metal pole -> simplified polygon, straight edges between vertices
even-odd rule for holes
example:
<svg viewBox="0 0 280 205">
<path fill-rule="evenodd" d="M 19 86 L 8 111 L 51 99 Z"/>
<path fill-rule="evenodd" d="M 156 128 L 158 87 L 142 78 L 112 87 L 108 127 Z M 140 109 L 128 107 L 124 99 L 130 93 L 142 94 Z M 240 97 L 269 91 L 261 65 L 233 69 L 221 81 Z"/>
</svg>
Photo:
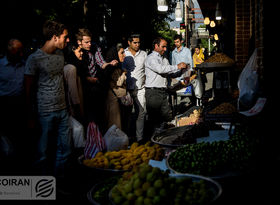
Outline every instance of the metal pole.
<svg viewBox="0 0 280 205">
<path fill-rule="evenodd" d="M 188 30 L 187 32 L 188 28 L 187 15 L 187 1 L 189 0 L 184 0 L 186 1 L 183 1 L 184 8 L 183 9 L 184 16 L 185 30 L 185 45 L 187 48 L 187 44 Z"/>
</svg>

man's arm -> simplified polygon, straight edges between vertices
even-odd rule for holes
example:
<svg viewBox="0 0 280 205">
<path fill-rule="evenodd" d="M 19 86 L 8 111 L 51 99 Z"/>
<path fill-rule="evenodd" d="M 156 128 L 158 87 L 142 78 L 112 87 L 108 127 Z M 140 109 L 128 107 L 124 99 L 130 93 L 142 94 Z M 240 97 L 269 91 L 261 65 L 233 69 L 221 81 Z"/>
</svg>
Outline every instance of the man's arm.
<svg viewBox="0 0 280 205">
<path fill-rule="evenodd" d="M 34 103 L 33 105 L 34 97 L 33 99 L 35 92 L 35 77 L 32 75 L 24 75 L 24 81 L 25 99 L 27 112 L 28 126 L 30 128 L 34 128 L 35 126 L 35 112 L 33 108 L 34 108 Z"/>
<path fill-rule="evenodd" d="M 188 66 L 184 63 L 180 63 L 177 65 L 171 65 L 169 64 L 163 65 L 158 62 L 158 59 L 153 58 L 151 59 L 152 58 L 146 60 L 145 67 L 147 67 L 154 71 L 155 72 L 161 74 L 167 74 L 174 73 L 182 69 L 186 69 L 187 67 Z"/>
</svg>

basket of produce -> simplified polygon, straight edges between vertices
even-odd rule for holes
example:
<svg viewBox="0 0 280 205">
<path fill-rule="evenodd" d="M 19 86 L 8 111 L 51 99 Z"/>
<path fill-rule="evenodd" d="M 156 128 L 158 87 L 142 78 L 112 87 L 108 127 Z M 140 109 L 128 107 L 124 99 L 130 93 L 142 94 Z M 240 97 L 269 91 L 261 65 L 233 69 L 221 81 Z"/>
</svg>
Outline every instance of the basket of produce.
<svg viewBox="0 0 280 205">
<path fill-rule="evenodd" d="M 216 103 L 209 106 L 205 110 L 205 120 L 209 120 L 219 122 L 230 122 L 236 116 L 238 112 L 236 106 L 231 102 L 225 102 L 218 104 Z"/>
<path fill-rule="evenodd" d="M 206 176 L 213 178 L 222 178 L 226 177 L 239 175 L 248 171 L 252 169 L 252 165 L 253 159 L 256 153 L 257 140 L 252 137 L 249 137 L 246 131 L 241 131 L 237 129 L 234 135 L 232 135 L 229 139 L 225 141 L 203 142 L 198 143 L 194 144 L 189 144 L 178 148 L 169 153 L 166 162 L 168 169 L 175 173 L 188 173 L 201 175 Z"/>
<path fill-rule="evenodd" d="M 192 106 L 191 108 L 182 114 L 176 116 L 175 118 L 175 122 L 177 127 L 189 125 L 192 125 L 197 124 L 203 121 L 203 109 L 201 107 L 197 106 Z"/>
<path fill-rule="evenodd" d="M 138 204 L 140 205 L 147 204 L 151 205 L 156 204 L 176 205 L 177 204 L 197 204 L 206 205 L 212 203 L 219 198 L 222 192 L 222 189 L 219 183 L 209 178 L 195 175 L 186 174 L 182 175 L 174 174 L 170 174 L 169 171 L 163 171 L 156 167 L 152 167 L 147 164 L 142 164 L 142 165 L 130 172 L 126 172 L 118 182 L 111 190 L 108 197 L 113 205 L 124 204 Z"/>
<path fill-rule="evenodd" d="M 189 125 L 178 127 L 171 128 L 163 131 L 152 136 L 151 141 L 162 146 L 167 147 L 174 148 L 186 145 L 186 144 L 195 143 L 197 138 L 204 137 L 208 136 L 209 132 L 208 128 L 204 123 L 200 123 L 200 124 Z"/>
<path fill-rule="evenodd" d="M 79 162 L 84 166 L 103 171 L 116 172 L 123 172 L 131 169 L 135 166 L 137 166 L 144 162 L 148 162 L 150 159 L 157 160 L 162 160 L 164 153 L 163 149 L 159 145 L 148 142 L 144 145 L 140 145 L 136 142 L 131 145 L 129 149 L 125 150 L 105 152 L 106 153 L 100 152 L 97 153 L 94 158 L 90 159 L 85 159 L 82 157 L 79 158 Z"/>
<path fill-rule="evenodd" d="M 92 204 L 97 205 L 106 205 L 110 204 L 110 202 L 108 196 L 110 191 L 117 183 L 121 176 L 122 175 L 118 175 L 116 176 L 110 177 L 101 182 L 94 185 L 87 194 L 88 201 Z"/>
</svg>

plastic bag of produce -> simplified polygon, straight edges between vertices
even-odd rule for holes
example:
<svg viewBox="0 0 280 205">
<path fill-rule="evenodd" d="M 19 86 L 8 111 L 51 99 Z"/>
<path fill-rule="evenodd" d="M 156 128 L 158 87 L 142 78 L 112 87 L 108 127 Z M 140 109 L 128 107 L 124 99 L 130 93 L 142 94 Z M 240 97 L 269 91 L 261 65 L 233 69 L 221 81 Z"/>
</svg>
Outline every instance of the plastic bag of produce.
<svg viewBox="0 0 280 205">
<path fill-rule="evenodd" d="M 127 135 L 115 125 L 112 125 L 107 131 L 104 136 L 105 144 L 106 142 L 107 151 L 118 151 L 123 149 L 127 149 L 129 144 L 129 140 Z"/>
<path fill-rule="evenodd" d="M 258 84 L 257 64 L 257 49 L 255 49 L 253 54 L 251 56 L 240 75 L 238 81 L 239 94 L 238 103 L 239 110 L 243 109 L 246 110 L 250 109 L 255 103 L 256 102 L 259 83 Z"/>
<path fill-rule="evenodd" d="M 196 98 L 200 99 L 202 97 L 203 93 L 203 87 L 202 83 L 201 78 L 198 77 L 194 79 L 191 81 L 192 87 L 193 85 L 194 95 L 195 93 Z"/>
<path fill-rule="evenodd" d="M 85 141 L 84 133 L 84 129 L 83 125 L 74 118 L 71 115 L 69 118 L 70 122 L 71 134 L 72 134 L 73 142 L 74 147 L 77 148 L 85 147 L 86 139 Z"/>
<path fill-rule="evenodd" d="M 87 131 L 87 137 L 85 146 L 84 151 L 84 155 L 86 159 L 90 159 L 95 157 L 95 155 L 99 152 L 101 152 L 106 149 L 106 145 L 101 133 L 99 130 L 98 126 L 93 122 L 91 122 L 88 124 Z"/>
</svg>

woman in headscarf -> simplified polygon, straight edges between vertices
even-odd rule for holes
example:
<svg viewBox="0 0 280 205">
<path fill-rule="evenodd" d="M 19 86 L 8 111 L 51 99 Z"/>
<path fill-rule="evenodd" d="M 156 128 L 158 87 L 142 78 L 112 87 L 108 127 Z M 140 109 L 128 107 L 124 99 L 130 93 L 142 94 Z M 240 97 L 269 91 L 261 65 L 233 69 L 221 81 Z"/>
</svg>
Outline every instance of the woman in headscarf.
<svg viewBox="0 0 280 205">
<path fill-rule="evenodd" d="M 122 69 L 122 61 L 123 63 L 125 57 L 124 50 L 124 49 L 121 43 L 119 43 L 115 46 L 114 46 L 108 50 L 106 57 L 106 62 L 108 62 L 114 59 L 118 59 L 118 63 L 117 66 L 109 66 L 106 69 L 107 74 L 106 75 L 108 79 L 109 87 L 107 95 L 106 104 L 106 115 L 107 129 L 108 129 L 114 124 L 120 129 L 127 133 L 127 130 L 126 130 L 128 122 L 126 122 L 126 124 L 123 123 L 125 118 L 125 114 L 126 112 L 124 107 L 119 104 L 118 98 L 119 98 L 126 95 L 126 71 Z"/>
</svg>

